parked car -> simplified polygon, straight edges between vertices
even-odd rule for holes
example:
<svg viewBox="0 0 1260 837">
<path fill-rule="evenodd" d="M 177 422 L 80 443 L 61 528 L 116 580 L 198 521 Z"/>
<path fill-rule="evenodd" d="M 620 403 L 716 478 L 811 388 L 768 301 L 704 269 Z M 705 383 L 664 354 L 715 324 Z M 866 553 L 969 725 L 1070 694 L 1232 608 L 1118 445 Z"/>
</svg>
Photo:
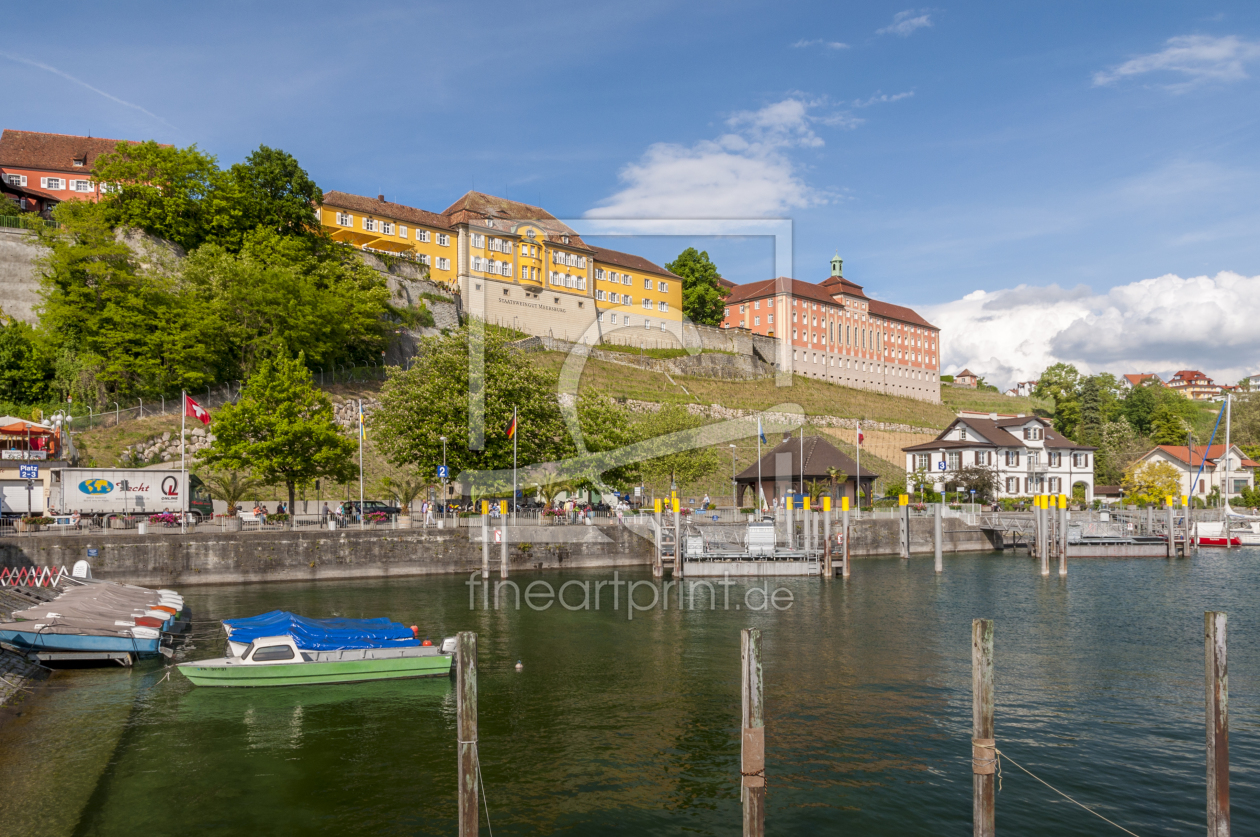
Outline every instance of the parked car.
<svg viewBox="0 0 1260 837">
<path fill-rule="evenodd" d="M 366 514 L 381 513 L 389 515 L 396 515 L 401 514 L 401 509 L 376 500 L 365 500 L 362 504 L 362 509 Z M 347 501 L 342 504 L 343 514 L 357 516 L 360 511 L 360 501 Z"/>
</svg>

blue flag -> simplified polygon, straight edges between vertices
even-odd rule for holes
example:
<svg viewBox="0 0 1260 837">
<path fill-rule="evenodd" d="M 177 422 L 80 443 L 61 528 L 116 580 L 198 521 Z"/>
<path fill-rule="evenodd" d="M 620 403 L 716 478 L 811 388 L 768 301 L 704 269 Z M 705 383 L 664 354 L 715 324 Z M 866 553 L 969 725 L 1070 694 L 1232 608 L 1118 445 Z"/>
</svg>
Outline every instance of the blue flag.
<svg viewBox="0 0 1260 837">
<path fill-rule="evenodd" d="M 762 426 L 762 422 L 760 418 L 758 420 L 758 434 L 760 441 L 764 444 L 768 444 L 767 440 L 764 433 Z"/>
</svg>

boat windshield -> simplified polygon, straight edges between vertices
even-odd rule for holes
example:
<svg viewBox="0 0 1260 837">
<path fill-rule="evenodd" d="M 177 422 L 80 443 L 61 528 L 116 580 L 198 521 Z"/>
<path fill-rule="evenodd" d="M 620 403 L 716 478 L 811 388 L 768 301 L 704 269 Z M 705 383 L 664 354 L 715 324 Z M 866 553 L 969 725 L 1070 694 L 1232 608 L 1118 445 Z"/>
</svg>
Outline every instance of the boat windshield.
<svg viewBox="0 0 1260 837">
<path fill-rule="evenodd" d="M 252 641 L 241 653 L 239 656 L 239 659 L 243 660 L 247 659 L 254 648 L 254 644 Z"/>
</svg>

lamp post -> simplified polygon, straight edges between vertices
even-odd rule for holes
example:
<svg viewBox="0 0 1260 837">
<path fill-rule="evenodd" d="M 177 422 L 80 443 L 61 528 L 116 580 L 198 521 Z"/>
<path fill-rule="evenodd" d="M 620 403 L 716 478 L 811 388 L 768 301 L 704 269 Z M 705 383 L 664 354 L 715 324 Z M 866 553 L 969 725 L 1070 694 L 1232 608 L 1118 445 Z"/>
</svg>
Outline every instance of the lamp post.
<svg viewBox="0 0 1260 837">
<path fill-rule="evenodd" d="M 443 491 L 443 526 L 445 521 L 449 502 L 449 491 L 447 487 L 447 437 L 442 436 L 440 437 L 443 447 L 443 467 L 442 471 L 443 475 L 442 479 Z"/>
<path fill-rule="evenodd" d="M 737 508 L 736 462 L 736 444 L 731 444 L 729 445 L 732 455 L 732 503 L 733 509 Z"/>
</svg>

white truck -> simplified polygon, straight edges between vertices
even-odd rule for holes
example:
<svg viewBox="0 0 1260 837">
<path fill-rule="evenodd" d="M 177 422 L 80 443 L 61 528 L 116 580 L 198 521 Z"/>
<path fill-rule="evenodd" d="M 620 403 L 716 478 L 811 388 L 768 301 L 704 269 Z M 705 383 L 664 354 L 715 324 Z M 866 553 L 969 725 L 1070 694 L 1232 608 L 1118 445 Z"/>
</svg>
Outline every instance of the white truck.
<svg viewBox="0 0 1260 837">
<path fill-rule="evenodd" d="M 109 517 L 135 514 L 150 515 L 169 511 L 176 514 L 186 512 L 190 521 L 213 518 L 213 500 L 204 485 L 193 473 L 167 469 L 80 468 L 53 469 L 48 501 L 49 509 L 61 513 L 76 513 L 85 517 Z"/>
</svg>

